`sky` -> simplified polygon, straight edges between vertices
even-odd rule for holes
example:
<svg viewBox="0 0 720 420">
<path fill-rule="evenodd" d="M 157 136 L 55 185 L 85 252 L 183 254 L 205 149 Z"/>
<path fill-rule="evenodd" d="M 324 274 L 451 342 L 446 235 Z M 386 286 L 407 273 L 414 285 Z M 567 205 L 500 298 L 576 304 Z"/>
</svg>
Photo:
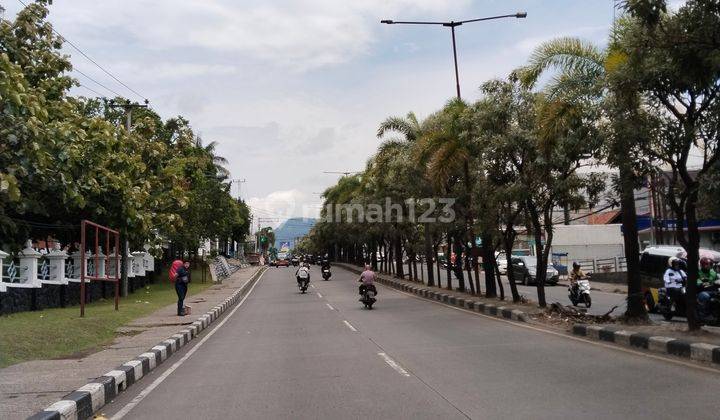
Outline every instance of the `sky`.
<svg viewBox="0 0 720 420">
<path fill-rule="evenodd" d="M 402 116 L 411 110 L 423 118 L 441 107 L 456 94 L 449 28 L 435 26 L 382 25 L 380 19 L 448 21 L 527 11 L 527 19 L 507 19 L 467 24 L 456 29 L 462 97 L 471 101 L 479 98 L 479 85 L 492 78 L 505 78 L 510 71 L 525 63 L 533 49 L 543 42 L 561 36 L 575 36 L 604 46 L 613 17 L 613 0 L 304 0 L 160 0 L 148 1 L 118 0 L 54 0 L 49 19 L 58 31 L 148 101 L 164 119 L 183 114 L 205 142 L 216 141 L 218 153 L 228 159 L 232 178 L 246 181 L 233 184 L 233 192 L 250 203 L 256 218 L 285 218 L 289 216 L 316 216 L 322 200 L 319 193 L 335 183 L 340 175 L 322 173 L 326 171 L 360 171 L 381 142 L 374 136 L 380 121 L 390 116 Z M 115 91 L 135 100 L 142 99 L 123 87 L 75 51 L 66 47 L 75 68 Z M 18 0 L 4 0 L 5 18 L 11 19 L 21 6 Z M 79 82 L 107 96 L 115 95 L 77 73 Z M 80 86 L 74 94 L 97 96 Z"/>
</svg>

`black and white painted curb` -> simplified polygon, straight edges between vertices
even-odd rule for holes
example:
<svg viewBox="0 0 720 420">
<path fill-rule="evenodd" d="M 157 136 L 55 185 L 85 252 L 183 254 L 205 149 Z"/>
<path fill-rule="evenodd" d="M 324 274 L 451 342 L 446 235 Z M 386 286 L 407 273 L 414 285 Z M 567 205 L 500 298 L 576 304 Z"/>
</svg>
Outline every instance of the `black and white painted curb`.
<svg viewBox="0 0 720 420">
<path fill-rule="evenodd" d="M 33 420 L 82 420 L 90 418 L 104 406 L 112 401 L 117 395 L 125 390 L 162 363 L 206 329 L 226 311 L 239 301 L 260 276 L 265 269 L 259 269 L 243 286 L 222 302 L 201 316 L 186 328 L 159 343 L 144 353 L 84 385 L 43 410 L 30 417 Z"/>
<path fill-rule="evenodd" d="M 380 276 L 376 276 L 376 281 L 386 286 L 419 296 L 430 300 L 434 300 L 442 302 L 446 304 L 462 308 L 487 315 L 523 322 L 528 322 L 529 318 L 528 314 L 519 310 L 484 302 L 470 298 L 454 296 L 451 291 L 436 291 L 418 284 L 410 283 L 394 279 L 390 279 Z M 352 266 L 345 264 L 337 264 L 342 268 L 359 274 L 361 271 Z"/>
<path fill-rule="evenodd" d="M 708 362 L 715 364 L 720 364 L 720 346 L 661 336 L 656 336 L 646 333 L 624 330 L 619 327 L 575 324 L 572 329 L 572 334 L 600 341 L 613 343 L 626 347 L 643 349 L 658 353 L 672 355 L 697 361 Z"/>
</svg>

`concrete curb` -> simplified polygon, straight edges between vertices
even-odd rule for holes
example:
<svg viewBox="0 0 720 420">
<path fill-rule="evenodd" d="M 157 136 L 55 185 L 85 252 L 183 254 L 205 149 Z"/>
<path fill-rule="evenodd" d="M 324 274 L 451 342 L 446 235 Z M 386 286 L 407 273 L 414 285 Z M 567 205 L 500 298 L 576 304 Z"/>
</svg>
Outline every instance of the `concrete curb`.
<svg viewBox="0 0 720 420">
<path fill-rule="evenodd" d="M 438 291 L 428 288 L 421 284 L 417 284 L 409 283 L 395 279 L 388 279 L 377 275 L 377 282 L 386 286 L 409 293 L 413 294 L 426 299 L 439 301 L 447 304 L 487 315 L 493 316 L 520 322 L 528 322 L 530 318 L 528 314 L 520 310 L 507 308 L 503 306 L 497 306 L 493 304 L 480 301 L 474 301 L 475 297 L 461 297 L 453 295 L 451 291 Z M 352 266 L 345 264 L 335 264 L 338 266 L 349 271 L 361 274 L 361 270 L 357 269 Z"/>
<path fill-rule="evenodd" d="M 672 355 L 697 361 L 708 362 L 715 364 L 720 364 L 720 346 L 661 336 L 655 336 L 645 333 L 622 330 L 616 327 L 606 327 L 581 324 L 574 324 L 572 330 L 572 334 L 600 341 L 610 342 L 625 347 L 645 349 L 657 353 Z"/>
<path fill-rule="evenodd" d="M 153 370 L 206 329 L 226 311 L 239 301 L 265 270 L 260 268 L 243 286 L 222 302 L 201 316 L 189 326 L 156 345 L 146 352 L 84 385 L 43 410 L 28 418 L 30 420 L 84 420 L 90 418 L 118 395 Z"/>
</svg>

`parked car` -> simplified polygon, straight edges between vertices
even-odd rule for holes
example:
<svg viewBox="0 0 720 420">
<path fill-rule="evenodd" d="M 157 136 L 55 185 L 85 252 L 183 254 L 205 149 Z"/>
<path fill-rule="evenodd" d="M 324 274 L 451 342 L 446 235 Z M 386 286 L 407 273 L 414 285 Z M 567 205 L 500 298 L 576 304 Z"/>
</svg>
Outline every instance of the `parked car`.
<svg viewBox="0 0 720 420">
<path fill-rule="evenodd" d="M 497 263 L 498 269 L 501 275 L 506 275 L 508 266 L 506 257 L 504 252 L 496 252 L 495 254 L 495 258 Z"/>
<path fill-rule="evenodd" d="M 536 257 L 532 256 L 514 256 L 511 260 L 511 267 L 515 280 L 520 282 L 524 285 L 535 284 L 537 275 Z M 546 272 L 546 285 L 556 285 L 559 280 L 559 274 L 557 270 L 551 266 L 548 266 Z"/>
</svg>

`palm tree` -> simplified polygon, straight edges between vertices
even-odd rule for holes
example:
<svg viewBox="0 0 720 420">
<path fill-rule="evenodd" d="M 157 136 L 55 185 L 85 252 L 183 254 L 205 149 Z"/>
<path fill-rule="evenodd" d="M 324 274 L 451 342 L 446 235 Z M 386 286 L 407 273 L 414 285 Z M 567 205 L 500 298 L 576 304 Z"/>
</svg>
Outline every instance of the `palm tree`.
<svg viewBox="0 0 720 420">
<path fill-rule="evenodd" d="M 471 293 L 475 294 L 479 287 L 479 274 L 476 263 L 475 238 L 473 231 L 473 184 L 476 179 L 472 176 L 476 171 L 470 169 L 479 153 L 476 140 L 467 134 L 467 127 L 466 112 L 468 108 L 467 104 L 458 98 L 449 102 L 441 111 L 428 120 L 427 128 L 418 142 L 416 155 L 419 161 L 426 165 L 427 176 L 433 183 L 437 190 L 448 192 L 457 182 L 462 184 L 462 198 L 460 205 L 465 223 L 455 241 L 448 240 L 448 248 L 452 246 L 452 241 L 466 249 L 466 244 L 469 239 L 473 263 L 475 270 L 475 285 L 469 277 Z M 458 270 L 459 286 L 460 291 L 465 291 L 465 282 L 462 270 Z M 493 286 L 486 290 L 492 297 L 495 289 L 493 280 Z M 448 276 L 448 287 L 451 288 L 450 280 Z"/>
<path fill-rule="evenodd" d="M 383 164 L 388 158 L 397 159 L 398 167 L 404 167 L 403 171 L 407 176 L 403 178 L 401 189 L 407 195 L 398 197 L 402 201 L 408 198 L 420 198 L 429 197 L 432 192 L 422 170 L 414 163 L 412 158 L 413 150 L 416 146 L 419 138 L 423 135 L 423 124 L 412 111 L 403 118 L 399 117 L 390 117 L 383 121 L 378 128 L 377 137 L 385 140 L 381 145 L 375 158 L 377 168 L 384 175 Z M 432 230 L 427 222 L 423 228 L 424 244 L 424 249 L 428 270 L 428 285 L 434 286 L 435 282 L 433 268 Z M 402 252 L 402 237 L 396 237 L 396 258 L 399 276 L 403 275 Z M 401 134 L 401 138 L 393 137 L 386 140 L 389 133 Z M 405 225 L 407 233 L 412 233 L 414 227 Z M 397 178 L 391 179 L 390 183 L 399 183 Z M 417 271 L 413 276 L 417 277 Z"/>
<path fill-rule="evenodd" d="M 549 41 L 539 46 L 532 54 L 528 64 L 515 72 L 515 76 L 528 87 L 535 85 L 540 76 L 549 70 L 560 71 L 548 84 L 545 89 L 550 98 L 564 97 L 566 103 L 581 99 L 587 99 L 598 102 L 609 96 L 618 94 L 606 90 L 608 74 L 607 68 L 612 68 L 613 62 L 617 57 L 609 50 L 601 50 L 592 44 L 576 38 L 565 37 Z M 608 144 L 607 161 L 619 169 L 621 210 L 627 267 L 628 301 L 626 316 L 633 318 L 645 318 L 646 314 L 639 273 L 639 250 L 634 190 L 637 180 L 630 156 L 631 142 L 624 138 L 614 137 Z"/>
<path fill-rule="evenodd" d="M 227 180 L 230 176 L 230 171 L 226 167 L 230 162 L 224 157 L 217 154 L 216 149 L 218 144 L 216 141 L 212 141 L 206 145 L 203 145 L 203 139 L 198 135 L 195 140 L 196 146 L 201 149 L 211 158 L 218 180 L 222 181 Z"/>
</svg>

